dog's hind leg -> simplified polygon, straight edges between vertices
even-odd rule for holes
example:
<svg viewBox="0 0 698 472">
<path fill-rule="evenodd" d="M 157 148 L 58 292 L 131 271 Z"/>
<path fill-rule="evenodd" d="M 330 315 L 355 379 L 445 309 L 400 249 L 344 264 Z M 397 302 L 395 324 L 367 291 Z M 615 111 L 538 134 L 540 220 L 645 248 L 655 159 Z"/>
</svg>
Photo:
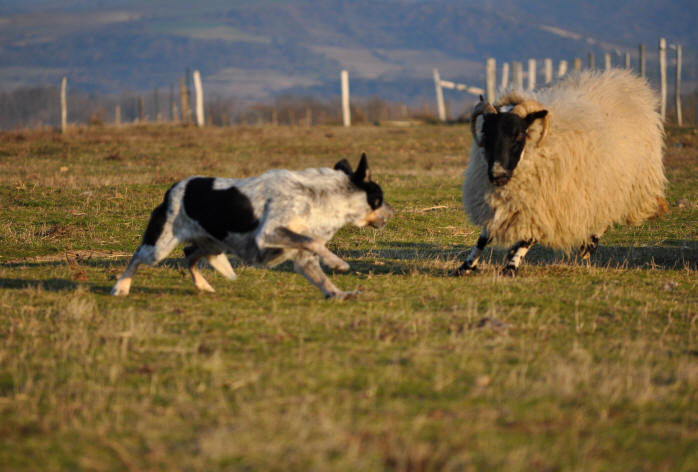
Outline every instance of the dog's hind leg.
<svg viewBox="0 0 698 472">
<path fill-rule="evenodd" d="M 359 293 L 358 291 L 346 292 L 342 291 L 331 282 L 322 270 L 319 261 L 319 256 L 308 251 L 303 250 L 299 250 L 297 255 L 294 260 L 294 268 L 298 273 L 302 275 L 315 286 L 322 291 L 325 298 L 345 299 L 357 296 Z"/>
<path fill-rule="evenodd" d="M 278 245 L 283 247 L 299 249 L 309 251 L 319 256 L 322 260 L 329 268 L 340 271 L 345 271 L 349 270 L 350 266 L 338 256 L 331 252 L 321 241 L 299 233 L 294 232 L 286 227 L 279 227 L 274 231 L 272 235 L 265 238 L 265 242 L 272 246 Z"/>
<path fill-rule="evenodd" d="M 199 291 L 210 292 L 215 292 L 215 291 L 202 275 L 197 266 L 199 260 L 203 257 L 208 255 L 206 252 L 197 246 L 193 245 L 184 248 L 184 252 L 187 264 L 195 286 Z"/>
<path fill-rule="evenodd" d="M 157 241 L 155 245 L 145 244 L 141 244 L 132 257 L 125 271 L 119 278 L 112 289 L 111 294 L 117 296 L 125 296 L 129 294 L 132 279 L 136 272 L 139 265 L 142 264 L 153 266 L 164 260 L 179 242 L 177 238 L 173 236 L 167 238 L 162 238 Z"/>
<path fill-rule="evenodd" d="M 180 241 L 178 237 L 174 235 L 172 225 L 167 222 L 168 205 L 170 189 L 166 194 L 163 202 L 153 210 L 145 232 L 143 236 L 142 242 L 132 257 L 126 269 L 117 281 L 111 291 L 111 294 L 117 296 L 125 296 L 129 294 L 132 279 L 136 272 L 139 264 L 155 265 L 164 259 L 175 247 Z"/>
<path fill-rule="evenodd" d="M 206 256 L 208 262 L 212 267 L 229 280 L 233 281 L 237 279 L 237 276 L 232 267 L 228 258 L 223 252 L 219 254 Z"/>
</svg>

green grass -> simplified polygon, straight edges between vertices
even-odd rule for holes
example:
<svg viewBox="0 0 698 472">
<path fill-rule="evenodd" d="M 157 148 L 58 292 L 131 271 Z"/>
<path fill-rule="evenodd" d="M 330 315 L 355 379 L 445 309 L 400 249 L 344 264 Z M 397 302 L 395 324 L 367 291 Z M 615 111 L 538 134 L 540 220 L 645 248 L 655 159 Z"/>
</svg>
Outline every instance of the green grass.
<svg viewBox="0 0 698 472">
<path fill-rule="evenodd" d="M 646 470 L 698 470 L 698 137 L 694 131 L 670 132 L 667 141 L 668 215 L 637 227 L 614 227 L 603 239 L 590 268 L 547 248 L 533 248 L 515 281 L 496 276 L 504 254 L 501 249 L 486 252 L 483 274 L 458 280 L 447 276 L 478 238 L 478 229 L 468 224 L 460 207 L 460 184 L 470 141 L 468 127 L 240 128 L 144 127 L 74 129 L 66 137 L 48 132 L 0 133 L 0 463 L 2 470 Z M 236 265 L 238 280 L 230 283 L 208 268 L 202 271 L 217 293 L 196 294 L 178 250 L 161 267 L 140 269 L 129 298 L 110 298 L 108 291 L 138 243 L 150 212 L 172 181 L 191 174 L 249 177 L 272 167 L 329 166 L 344 156 L 355 162 L 364 149 L 396 215 L 384 230 L 344 228 L 329 246 L 352 265 L 350 273 L 329 275 L 340 288 L 363 290 L 357 301 L 327 301 L 286 263 L 273 270 Z"/>
</svg>

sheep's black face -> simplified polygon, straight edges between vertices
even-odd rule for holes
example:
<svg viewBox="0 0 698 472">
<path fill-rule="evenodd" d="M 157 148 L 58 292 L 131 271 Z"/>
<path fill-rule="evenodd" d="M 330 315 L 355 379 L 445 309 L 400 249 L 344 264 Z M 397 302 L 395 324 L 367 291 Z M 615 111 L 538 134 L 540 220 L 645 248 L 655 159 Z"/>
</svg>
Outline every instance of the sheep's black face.
<svg viewBox="0 0 698 472">
<path fill-rule="evenodd" d="M 499 113 L 485 115 L 482 129 L 485 153 L 488 163 L 488 176 L 490 181 L 497 186 L 505 185 L 511 178 L 512 174 L 520 159 L 526 142 L 526 131 L 528 127 L 527 121 L 514 113 Z"/>
<path fill-rule="evenodd" d="M 498 187 L 508 183 L 523 154 L 526 142 L 528 127 L 537 119 L 545 116 L 548 112 L 544 110 L 532 113 L 524 118 L 510 112 L 488 114 L 484 115 L 484 121 L 482 130 L 485 153 L 488 163 L 488 176 L 490 181 Z"/>
</svg>

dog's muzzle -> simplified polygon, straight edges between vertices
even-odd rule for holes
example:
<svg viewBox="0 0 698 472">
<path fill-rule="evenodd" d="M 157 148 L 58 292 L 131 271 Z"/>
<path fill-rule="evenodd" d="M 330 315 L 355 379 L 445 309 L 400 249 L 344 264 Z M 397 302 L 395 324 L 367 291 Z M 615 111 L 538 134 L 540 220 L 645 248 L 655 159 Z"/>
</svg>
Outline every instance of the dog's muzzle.
<svg viewBox="0 0 698 472">
<path fill-rule="evenodd" d="M 388 219 L 393 216 L 393 209 L 389 204 L 384 202 L 381 206 L 374 211 L 372 216 L 368 224 L 372 227 L 379 229 L 383 228 L 387 223 Z"/>
</svg>

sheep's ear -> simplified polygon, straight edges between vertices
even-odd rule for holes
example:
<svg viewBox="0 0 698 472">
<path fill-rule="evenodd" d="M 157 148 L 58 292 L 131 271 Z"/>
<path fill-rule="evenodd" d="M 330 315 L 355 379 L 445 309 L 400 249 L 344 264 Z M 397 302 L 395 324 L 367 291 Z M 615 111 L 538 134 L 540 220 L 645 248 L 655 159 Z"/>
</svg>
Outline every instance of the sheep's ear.
<svg viewBox="0 0 698 472">
<path fill-rule="evenodd" d="M 341 160 L 335 164 L 334 169 L 336 170 L 340 170 L 347 174 L 347 175 L 351 176 L 353 175 L 353 171 L 350 164 L 347 159 L 343 159 Z"/>
<path fill-rule="evenodd" d="M 352 180 L 358 183 L 363 182 L 370 181 L 370 173 L 367 162 L 367 157 L 365 153 L 362 153 L 361 159 L 357 168 L 353 175 Z"/>
<path fill-rule="evenodd" d="M 524 118 L 528 128 L 528 135 L 531 140 L 536 143 L 536 146 L 541 146 L 548 132 L 550 124 L 550 116 L 548 110 L 544 109 L 530 113 Z"/>
<path fill-rule="evenodd" d="M 525 117 L 525 121 L 529 127 L 535 120 L 543 118 L 547 116 L 548 114 L 548 110 L 543 109 L 545 110 L 540 110 L 529 114 Z"/>
</svg>

